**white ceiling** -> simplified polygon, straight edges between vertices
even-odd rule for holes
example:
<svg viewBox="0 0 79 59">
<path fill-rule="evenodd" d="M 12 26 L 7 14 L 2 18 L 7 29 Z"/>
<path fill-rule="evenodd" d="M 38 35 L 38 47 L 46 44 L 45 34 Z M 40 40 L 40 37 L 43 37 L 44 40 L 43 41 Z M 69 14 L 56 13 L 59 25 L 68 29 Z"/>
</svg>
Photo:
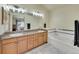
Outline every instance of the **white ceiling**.
<svg viewBox="0 0 79 59">
<path fill-rule="evenodd" d="M 79 4 L 44 4 L 43 6 L 49 10 L 52 10 L 61 8 L 70 6 L 71 7 L 79 7 Z"/>
<path fill-rule="evenodd" d="M 49 10 L 55 10 L 53 9 L 64 7 L 68 5 L 65 4 L 44 4 L 44 8 L 45 7 Z"/>
<path fill-rule="evenodd" d="M 79 7 L 79 4 L 38 4 L 38 5 L 35 4 L 28 4 L 28 5 L 18 5 L 18 6 L 22 6 L 22 7 L 28 7 L 28 8 L 32 8 L 33 7 L 33 8 L 36 8 L 37 6 L 44 7 L 44 9 L 49 10 L 49 11 L 55 10 L 55 9 L 63 8 L 63 7 L 67 7 L 70 6 L 70 7 L 72 6 L 73 7 L 74 6 L 74 7 Z M 29 6 L 29 7 L 28 6 Z M 36 7 L 35 6 L 36 6 Z"/>
<path fill-rule="evenodd" d="M 44 7 L 45 9 L 47 9 L 47 10 L 54 10 L 54 9 L 61 8 L 61 7 L 64 7 L 67 6 L 68 4 L 38 4 L 38 5 L 35 4 L 26 4 L 26 5 L 24 4 L 24 5 L 21 5 L 22 4 L 18 5 L 19 6 L 25 7 L 25 6 L 29 8 L 33 7 L 34 8 L 34 6 L 41 6 L 41 7 Z M 29 7 L 28 7 L 29 6 Z"/>
</svg>

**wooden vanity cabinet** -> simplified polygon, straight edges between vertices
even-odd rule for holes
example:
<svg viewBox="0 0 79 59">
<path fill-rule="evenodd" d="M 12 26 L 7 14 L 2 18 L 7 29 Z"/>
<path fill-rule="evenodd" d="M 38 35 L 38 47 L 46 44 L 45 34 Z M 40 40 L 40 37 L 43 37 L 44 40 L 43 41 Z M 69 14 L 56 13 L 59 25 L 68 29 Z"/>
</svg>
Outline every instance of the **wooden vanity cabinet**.
<svg viewBox="0 0 79 59">
<path fill-rule="evenodd" d="M 8 39 L 2 40 L 2 53 L 5 54 L 17 54 L 17 42 L 15 38 L 11 38 L 13 39 Z"/>
<path fill-rule="evenodd" d="M 28 49 L 27 45 L 28 43 L 28 36 L 22 36 L 24 37 L 19 37 L 17 38 L 18 42 L 18 53 L 23 53 L 27 51 Z"/>
<path fill-rule="evenodd" d="M 47 37 L 48 33 L 49 32 L 44 31 L 46 32 L 39 32 L 35 33 L 22 36 L 14 37 L 12 38 L 8 38 L 0 40 L 0 54 L 16 54 L 25 53 L 25 52 L 30 50 L 45 43 L 47 43 L 48 35 Z"/>
</svg>

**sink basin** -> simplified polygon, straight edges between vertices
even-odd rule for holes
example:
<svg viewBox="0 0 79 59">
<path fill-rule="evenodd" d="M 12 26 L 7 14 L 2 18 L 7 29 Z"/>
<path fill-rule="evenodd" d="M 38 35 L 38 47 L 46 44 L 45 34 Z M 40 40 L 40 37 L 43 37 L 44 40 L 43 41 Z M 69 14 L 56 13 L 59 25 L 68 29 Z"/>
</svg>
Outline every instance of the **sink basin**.
<svg viewBox="0 0 79 59">
<path fill-rule="evenodd" d="M 15 34 L 11 34 L 8 36 L 12 37 L 21 36 L 24 34 L 22 33 L 17 33 Z"/>
<path fill-rule="evenodd" d="M 45 32 L 43 31 L 36 31 L 39 32 Z"/>
</svg>

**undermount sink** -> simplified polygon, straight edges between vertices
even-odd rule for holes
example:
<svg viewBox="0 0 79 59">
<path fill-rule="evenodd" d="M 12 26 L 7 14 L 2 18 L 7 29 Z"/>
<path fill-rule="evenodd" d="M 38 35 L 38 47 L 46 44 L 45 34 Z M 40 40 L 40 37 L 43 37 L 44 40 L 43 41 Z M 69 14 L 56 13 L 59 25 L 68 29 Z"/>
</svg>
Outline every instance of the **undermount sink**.
<svg viewBox="0 0 79 59">
<path fill-rule="evenodd" d="M 20 36 L 24 34 L 22 33 L 17 33 L 16 34 L 12 34 L 8 35 L 11 37 Z"/>
<path fill-rule="evenodd" d="M 36 31 L 39 32 L 45 32 L 43 31 Z"/>
</svg>

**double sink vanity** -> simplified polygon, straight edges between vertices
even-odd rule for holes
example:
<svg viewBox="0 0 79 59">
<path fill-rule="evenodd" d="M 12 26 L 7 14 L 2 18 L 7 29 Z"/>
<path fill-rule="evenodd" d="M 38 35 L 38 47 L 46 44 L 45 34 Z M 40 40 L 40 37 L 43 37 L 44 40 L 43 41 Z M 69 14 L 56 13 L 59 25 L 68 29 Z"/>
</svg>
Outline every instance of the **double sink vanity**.
<svg viewBox="0 0 79 59">
<path fill-rule="evenodd" d="M 32 50 L 32 49 L 37 47 L 45 43 L 47 43 L 48 35 L 48 31 L 44 29 L 38 29 L 34 30 L 30 30 L 17 32 L 6 33 L 2 35 L 0 35 L 0 54 L 20 54 L 25 53 L 30 50 Z"/>
</svg>

